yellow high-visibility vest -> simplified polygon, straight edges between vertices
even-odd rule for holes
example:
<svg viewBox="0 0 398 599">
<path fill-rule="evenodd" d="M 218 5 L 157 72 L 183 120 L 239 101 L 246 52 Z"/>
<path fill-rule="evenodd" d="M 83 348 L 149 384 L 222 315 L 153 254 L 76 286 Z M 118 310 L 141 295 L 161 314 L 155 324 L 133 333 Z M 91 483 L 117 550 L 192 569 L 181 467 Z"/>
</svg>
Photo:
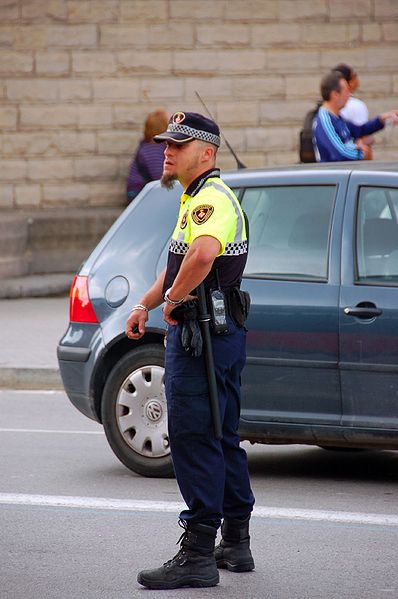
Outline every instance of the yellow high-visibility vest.
<svg viewBox="0 0 398 599">
<path fill-rule="evenodd" d="M 196 194 L 192 196 L 183 193 L 181 197 L 180 208 L 176 226 L 173 232 L 169 250 L 176 254 L 186 254 L 189 247 L 196 238 L 205 235 L 211 236 L 217 239 L 221 246 L 218 256 L 229 256 L 247 253 L 247 234 L 244 216 L 238 200 L 232 190 L 218 177 L 210 177 Z"/>
</svg>

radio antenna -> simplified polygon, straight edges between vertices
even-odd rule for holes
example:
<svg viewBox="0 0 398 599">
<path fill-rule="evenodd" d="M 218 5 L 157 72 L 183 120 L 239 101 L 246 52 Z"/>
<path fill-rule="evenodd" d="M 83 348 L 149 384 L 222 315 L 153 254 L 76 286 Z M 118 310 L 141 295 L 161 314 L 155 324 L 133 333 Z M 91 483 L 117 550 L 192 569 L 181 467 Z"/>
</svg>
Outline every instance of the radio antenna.
<svg viewBox="0 0 398 599">
<path fill-rule="evenodd" d="M 247 168 L 239 159 L 238 157 L 227 140 L 224 134 L 220 132 L 223 138 L 226 145 L 235 159 L 237 164 L 237 169 L 242 169 Z M 195 91 L 195 93 L 205 110 L 211 119 L 214 120 L 214 119 L 208 108 L 198 92 L 199 91 Z"/>
</svg>

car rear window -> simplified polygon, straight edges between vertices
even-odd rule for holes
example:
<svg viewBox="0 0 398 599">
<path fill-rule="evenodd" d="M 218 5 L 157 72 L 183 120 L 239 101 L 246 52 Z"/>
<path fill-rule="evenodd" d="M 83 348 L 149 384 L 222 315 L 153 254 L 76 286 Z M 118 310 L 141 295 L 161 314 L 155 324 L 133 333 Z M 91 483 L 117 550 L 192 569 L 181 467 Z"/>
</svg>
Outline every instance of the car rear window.
<svg viewBox="0 0 398 599">
<path fill-rule="evenodd" d="M 336 193 L 336 185 L 303 185 L 301 186 L 276 186 L 249 188 L 245 190 L 242 200 L 242 207 L 248 216 L 250 236 L 249 253 L 244 276 L 319 281 L 327 281 L 329 237 L 331 221 Z"/>
</svg>

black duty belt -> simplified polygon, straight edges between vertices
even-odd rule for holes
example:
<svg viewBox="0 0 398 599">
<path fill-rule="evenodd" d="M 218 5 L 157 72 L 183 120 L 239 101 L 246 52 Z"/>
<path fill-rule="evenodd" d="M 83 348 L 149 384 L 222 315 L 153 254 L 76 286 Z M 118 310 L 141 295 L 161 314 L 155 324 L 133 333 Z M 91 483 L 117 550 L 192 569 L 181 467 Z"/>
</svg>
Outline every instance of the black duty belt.
<svg viewBox="0 0 398 599">
<path fill-rule="evenodd" d="M 223 291 L 226 299 L 226 312 L 229 317 L 233 319 L 237 326 L 242 327 L 244 325 L 248 315 L 250 307 L 250 295 L 237 286 Z M 180 323 L 188 321 L 197 320 L 198 316 L 198 305 L 197 300 L 190 300 L 176 307 L 172 312 L 172 317 Z M 209 294 L 211 290 L 207 290 L 207 294 Z"/>
</svg>

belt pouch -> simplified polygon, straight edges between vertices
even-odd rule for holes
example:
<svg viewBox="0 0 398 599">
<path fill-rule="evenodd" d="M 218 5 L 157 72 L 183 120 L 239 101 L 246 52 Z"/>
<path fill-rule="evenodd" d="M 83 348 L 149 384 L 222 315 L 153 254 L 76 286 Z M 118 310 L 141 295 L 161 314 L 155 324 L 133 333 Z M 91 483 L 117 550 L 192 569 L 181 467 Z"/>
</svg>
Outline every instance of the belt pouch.
<svg viewBox="0 0 398 599">
<path fill-rule="evenodd" d="M 242 291 L 239 287 L 235 287 L 230 290 L 229 296 L 229 300 L 231 316 L 239 327 L 243 327 L 248 316 L 250 307 L 250 296 L 248 292 Z"/>
</svg>

